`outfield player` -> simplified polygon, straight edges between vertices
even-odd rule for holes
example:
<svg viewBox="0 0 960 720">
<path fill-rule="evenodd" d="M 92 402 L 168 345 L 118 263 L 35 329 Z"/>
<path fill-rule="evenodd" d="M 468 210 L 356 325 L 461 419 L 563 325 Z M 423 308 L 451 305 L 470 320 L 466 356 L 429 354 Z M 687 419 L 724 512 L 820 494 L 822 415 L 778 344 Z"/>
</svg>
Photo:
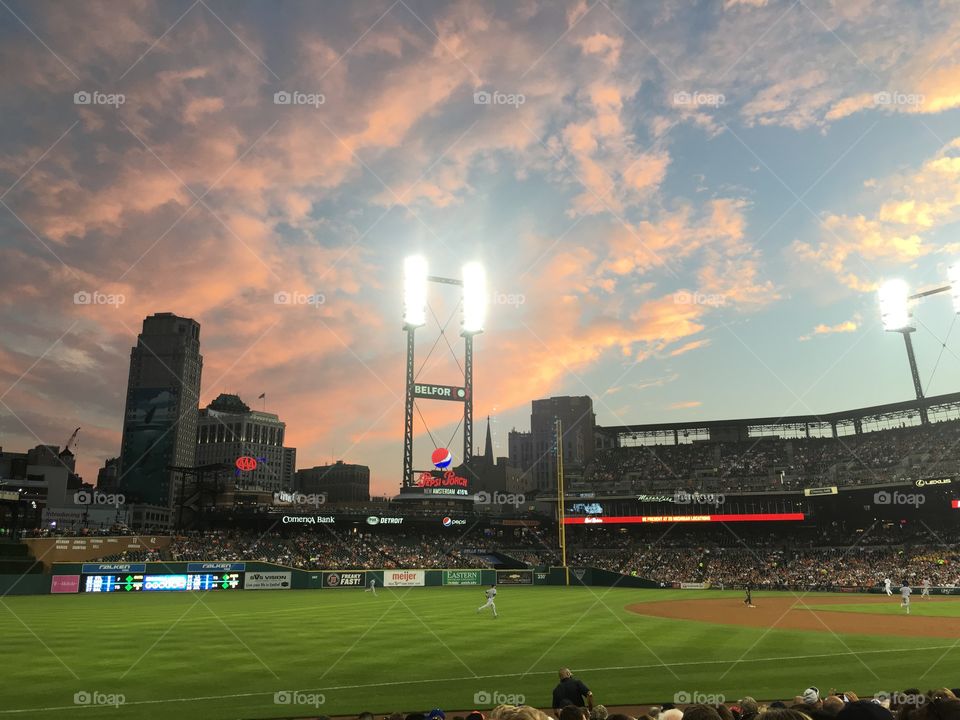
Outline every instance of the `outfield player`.
<svg viewBox="0 0 960 720">
<path fill-rule="evenodd" d="M 930 594 L 930 590 L 931 584 L 929 578 L 924 578 L 922 582 L 922 588 L 921 597 L 925 597 L 929 598 Z"/>
<path fill-rule="evenodd" d="M 885 591 L 888 596 L 892 596 L 892 584 L 890 578 L 885 578 L 883 582 L 884 582 L 884 587 Z"/>
<path fill-rule="evenodd" d="M 376 579 L 371 577 L 368 588 L 365 589 L 366 592 L 371 592 L 375 597 L 376 593 Z"/>
<path fill-rule="evenodd" d="M 490 588 L 485 591 L 486 603 L 477 609 L 477 614 L 488 607 L 491 607 L 493 612 L 493 617 L 498 617 L 498 616 L 494 599 L 497 593 L 496 585 L 491 585 Z"/>
<path fill-rule="evenodd" d="M 901 607 L 905 607 L 907 614 L 910 614 L 910 596 L 912 593 L 912 589 L 905 581 L 903 585 L 900 589 L 901 595 L 902 596 Z"/>
</svg>

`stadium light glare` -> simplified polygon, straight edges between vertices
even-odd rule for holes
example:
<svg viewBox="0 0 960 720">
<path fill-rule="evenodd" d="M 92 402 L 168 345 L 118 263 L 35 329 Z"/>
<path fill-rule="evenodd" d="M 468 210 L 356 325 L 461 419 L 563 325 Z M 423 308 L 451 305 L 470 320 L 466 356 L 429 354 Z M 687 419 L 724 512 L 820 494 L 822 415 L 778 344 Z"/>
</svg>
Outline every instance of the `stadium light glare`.
<svg viewBox="0 0 960 720">
<path fill-rule="evenodd" d="M 413 255 L 404 259 L 404 323 L 405 327 L 413 328 L 423 326 L 426 322 L 426 312 L 428 281 L 428 268 L 426 258 L 421 255 Z"/>
<path fill-rule="evenodd" d="M 954 311 L 960 314 L 960 261 L 958 261 L 948 269 L 948 276 L 951 288 L 951 293 Z"/>
<path fill-rule="evenodd" d="M 463 332 L 467 334 L 474 334 L 482 332 L 484 327 L 487 305 L 486 276 L 485 270 L 479 262 L 471 262 L 463 265 Z"/>
<path fill-rule="evenodd" d="M 881 286 L 878 293 L 881 317 L 885 331 L 904 331 L 910 327 L 910 314 L 908 306 L 909 289 L 907 283 L 900 279 L 888 280 Z"/>
</svg>

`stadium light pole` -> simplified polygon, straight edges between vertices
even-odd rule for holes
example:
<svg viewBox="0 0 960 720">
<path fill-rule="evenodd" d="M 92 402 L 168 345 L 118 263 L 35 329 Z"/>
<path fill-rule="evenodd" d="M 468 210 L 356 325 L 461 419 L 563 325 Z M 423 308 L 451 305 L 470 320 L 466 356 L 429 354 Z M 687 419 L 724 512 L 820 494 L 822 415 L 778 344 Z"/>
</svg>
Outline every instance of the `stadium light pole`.
<svg viewBox="0 0 960 720">
<path fill-rule="evenodd" d="M 426 323 L 426 309 L 428 268 L 426 259 L 419 255 L 406 257 L 404 264 L 404 292 L 403 327 L 407 335 L 407 350 L 404 429 L 403 476 L 402 485 L 406 485 L 412 476 L 413 468 L 413 449 L 414 369 L 415 330 Z"/>
<path fill-rule="evenodd" d="M 472 458 L 473 418 L 473 337 L 483 332 L 485 322 L 487 306 L 486 275 L 485 270 L 479 262 L 471 262 L 464 265 L 462 270 L 463 290 L 463 324 L 461 334 L 464 338 L 465 348 L 464 371 L 464 388 L 465 392 L 464 407 L 463 459 L 465 463 Z"/>
<path fill-rule="evenodd" d="M 960 314 L 960 261 L 948 268 L 948 278 L 949 284 L 932 288 L 910 295 L 906 282 L 902 280 L 890 280 L 883 284 L 878 291 L 881 316 L 885 330 L 889 332 L 898 332 L 903 335 L 917 400 L 923 400 L 924 396 L 918 373 L 915 355 L 910 335 L 916 329 L 912 327 L 909 303 L 929 296 L 947 292 L 951 294 L 954 312 Z M 920 412 L 922 424 L 928 424 L 927 409 L 921 405 Z"/>
<path fill-rule="evenodd" d="M 878 292 L 881 317 L 885 331 L 899 333 L 903 336 L 916 397 L 917 401 L 923 401 L 924 397 L 922 386 L 919 376 L 911 336 L 915 329 L 911 324 L 911 315 L 909 307 L 910 297 L 907 282 L 898 279 L 888 281 L 881 286 Z M 928 421 L 926 408 L 921 405 L 919 409 L 922 424 L 926 425 Z"/>
</svg>

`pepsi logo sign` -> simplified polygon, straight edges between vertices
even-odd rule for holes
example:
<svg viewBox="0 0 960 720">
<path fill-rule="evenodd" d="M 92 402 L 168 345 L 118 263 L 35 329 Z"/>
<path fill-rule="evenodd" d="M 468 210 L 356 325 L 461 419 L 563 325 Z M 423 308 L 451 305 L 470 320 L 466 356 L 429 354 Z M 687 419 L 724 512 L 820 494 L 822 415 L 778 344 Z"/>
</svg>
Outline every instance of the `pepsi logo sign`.
<svg viewBox="0 0 960 720">
<path fill-rule="evenodd" d="M 431 460 L 437 469 L 446 469 L 451 465 L 453 458 L 452 453 L 446 448 L 438 448 L 432 452 Z"/>
</svg>

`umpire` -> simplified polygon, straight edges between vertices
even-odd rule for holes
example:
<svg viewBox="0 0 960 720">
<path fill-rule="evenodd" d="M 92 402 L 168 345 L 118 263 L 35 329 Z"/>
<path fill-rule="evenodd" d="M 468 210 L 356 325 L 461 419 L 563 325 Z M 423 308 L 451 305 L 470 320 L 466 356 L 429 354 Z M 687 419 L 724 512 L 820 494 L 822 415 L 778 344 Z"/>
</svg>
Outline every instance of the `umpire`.
<svg viewBox="0 0 960 720">
<path fill-rule="evenodd" d="M 552 706 L 559 717 L 561 709 L 569 705 L 580 707 L 586 707 L 592 710 L 593 706 L 593 695 L 589 688 L 581 681 L 573 676 L 569 668 L 560 668 L 559 673 L 560 681 L 554 689 Z"/>
</svg>

